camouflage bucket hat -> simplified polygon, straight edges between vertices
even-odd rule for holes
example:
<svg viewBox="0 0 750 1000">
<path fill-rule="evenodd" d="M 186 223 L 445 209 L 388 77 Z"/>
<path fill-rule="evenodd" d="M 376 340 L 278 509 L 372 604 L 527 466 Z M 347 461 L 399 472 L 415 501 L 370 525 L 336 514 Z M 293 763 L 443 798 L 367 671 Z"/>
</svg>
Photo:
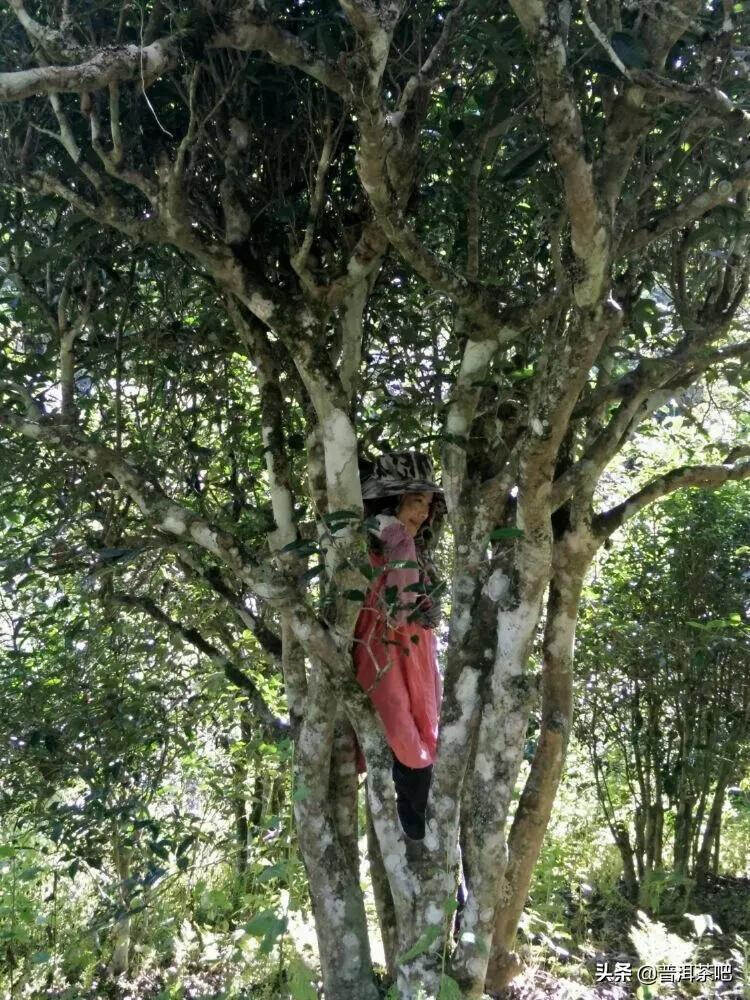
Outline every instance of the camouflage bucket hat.
<svg viewBox="0 0 750 1000">
<path fill-rule="evenodd" d="M 409 492 L 425 492 L 442 494 L 442 488 L 434 482 L 434 469 L 430 457 L 418 452 L 417 451 L 386 453 L 373 462 L 368 463 L 361 471 L 362 494 L 363 500 L 377 499 Z"/>
</svg>

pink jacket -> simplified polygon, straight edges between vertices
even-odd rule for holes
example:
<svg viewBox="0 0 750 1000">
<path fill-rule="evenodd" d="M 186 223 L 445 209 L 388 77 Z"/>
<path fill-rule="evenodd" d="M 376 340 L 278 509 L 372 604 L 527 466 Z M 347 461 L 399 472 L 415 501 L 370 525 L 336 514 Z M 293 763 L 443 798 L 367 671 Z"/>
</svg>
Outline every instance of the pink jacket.
<svg viewBox="0 0 750 1000">
<path fill-rule="evenodd" d="M 377 568 L 384 568 L 367 594 L 355 627 L 354 640 L 354 658 L 357 680 L 368 694 L 382 721 L 388 743 L 397 759 L 410 768 L 422 768 L 434 763 L 442 686 L 437 664 L 434 630 L 407 620 L 416 603 L 425 598 L 415 591 L 404 589 L 419 582 L 418 568 L 388 567 L 391 563 L 416 562 L 415 543 L 405 526 L 395 518 L 380 515 L 383 554 L 371 553 L 371 564 Z M 394 586 L 398 588 L 398 604 L 403 606 L 394 613 L 389 611 L 384 592 Z M 360 758 L 359 771 L 364 770 L 364 763 Z"/>
</svg>

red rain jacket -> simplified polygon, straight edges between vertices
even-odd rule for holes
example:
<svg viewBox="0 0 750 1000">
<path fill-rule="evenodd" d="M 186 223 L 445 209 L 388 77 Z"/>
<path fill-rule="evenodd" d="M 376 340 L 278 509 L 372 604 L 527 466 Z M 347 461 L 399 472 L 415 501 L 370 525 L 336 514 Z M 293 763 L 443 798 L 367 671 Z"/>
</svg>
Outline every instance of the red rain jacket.
<svg viewBox="0 0 750 1000">
<path fill-rule="evenodd" d="M 406 621 L 416 602 L 425 600 L 424 596 L 404 588 L 419 581 L 419 570 L 415 568 L 391 568 L 380 574 L 367 594 L 355 627 L 353 653 L 357 680 L 368 694 L 383 723 L 387 740 L 396 758 L 410 768 L 423 768 L 433 763 L 435 757 L 442 686 L 437 665 L 435 631 L 419 624 Z M 372 566 L 379 568 L 395 562 L 407 561 L 416 562 L 415 542 L 404 525 L 394 517 L 380 515 L 382 554 L 370 553 Z M 405 606 L 389 620 L 383 591 L 392 586 L 398 587 L 398 603 Z M 358 770 L 365 770 L 364 760 L 359 753 Z"/>
</svg>

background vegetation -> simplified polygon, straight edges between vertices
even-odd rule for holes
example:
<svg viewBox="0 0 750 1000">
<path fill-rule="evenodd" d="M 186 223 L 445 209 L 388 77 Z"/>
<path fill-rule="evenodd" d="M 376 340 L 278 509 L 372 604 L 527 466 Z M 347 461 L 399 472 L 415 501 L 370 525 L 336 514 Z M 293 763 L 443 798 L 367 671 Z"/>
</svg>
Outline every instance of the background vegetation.
<svg viewBox="0 0 750 1000">
<path fill-rule="evenodd" d="M 417 940 L 400 985 L 431 971 L 440 1000 L 456 996 L 456 965 L 480 991 L 486 975 L 476 934 L 453 950 L 445 882 L 459 818 L 475 906 L 463 918 L 496 941 L 494 974 L 512 972 L 513 898 L 525 896 L 523 864 L 534 873 L 518 936 L 527 976 L 516 991 L 625 990 L 596 983 L 596 962 L 733 961 L 735 996 L 743 991 L 750 930 L 750 697 L 747 288 L 749 280 L 748 23 L 742 3 L 713 0 L 490 5 L 311 0 L 243 6 L 227 0 L 117 4 L 14 0 L 0 11 L 0 860 L 0 989 L 6 997 L 315 997 L 326 974 L 329 1000 L 371 1000 L 396 962 L 379 948 L 370 873 L 346 867 L 353 815 L 365 827 L 364 792 L 353 795 L 352 724 L 366 737 L 371 798 L 385 815 L 388 753 L 351 677 L 348 639 L 367 580 L 356 459 L 407 447 L 431 452 L 445 483 L 450 517 L 436 557 L 452 592 L 441 636 L 448 722 L 459 729 L 435 770 L 440 863 L 390 882 L 401 942 Z M 343 942 L 361 903 L 361 874 L 378 978 L 364 946 L 347 972 Z M 569 763 L 537 866 L 533 867 L 570 736 Z M 571 657 L 580 585 L 588 565 L 576 658 Z M 380 847 L 404 848 L 382 819 Z M 712 984 L 680 984 L 683 993 L 711 993 Z M 641 987 L 639 1000 L 669 988 Z"/>
</svg>

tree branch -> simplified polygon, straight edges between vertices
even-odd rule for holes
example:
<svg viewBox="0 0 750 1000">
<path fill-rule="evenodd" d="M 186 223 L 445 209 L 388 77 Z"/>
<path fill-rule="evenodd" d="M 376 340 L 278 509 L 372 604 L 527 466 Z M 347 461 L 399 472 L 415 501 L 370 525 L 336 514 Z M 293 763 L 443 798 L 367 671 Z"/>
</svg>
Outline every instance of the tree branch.
<svg viewBox="0 0 750 1000">
<path fill-rule="evenodd" d="M 83 214 L 104 226 L 112 228 L 139 242 L 177 246 L 183 250 L 208 271 L 221 287 L 235 294 L 251 312 L 280 335 L 284 333 L 299 337 L 298 310 L 289 307 L 289 302 L 281 300 L 270 285 L 257 281 L 241 263 L 227 245 L 218 241 L 214 243 L 203 242 L 188 224 L 182 224 L 179 219 L 170 219 L 170 227 L 163 225 L 159 217 L 140 219 L 129 218 L 124 207 L 108 200 L 99 205 L 90 202 L 58 179 L 44 172 L 37 172 L 28 176 L 28 183 L 36 190 L 59 197 Z"/>
<path fill-rule="evenodd" d="M 122 207 L 109 201 L 99 205 L 89 201 L 57 178 L 44 172 L 35 172 L 27 177 L 29 187 L 45 194 L 52 194 L 66 202 L 82 214 L 106 227 L 111 228 L 123 233 L 136 241 L 150 243 L 158 243 L 164 241 L 164 233 L 157 219 L 144 220 L 129 218 Z"/>
<path fill-rule="evenodd" d="M 481 283 L 461 275 L 444 263 L 439 256 L 426 248 L 419 240 L 413 228 L 407 225 L 398 213 L 372 192 L 368 190 L 378 219 L 386 236 L 408 264 L 437 291 L 444 294 L 459 306 L 486 339 L 490 339 L 501 345 L 515 339 L 524 327 L 538 321 L 552 311 L 553 303 L 547 297 L 530 306 L 521 306 L 504 309 L 492 292 Z M 556 291 L 551 297 L 559 303 L 559 296 Z"/>
<path fill-rule="evenodd" d="M 300 599 L 298 588 L 281 574 L 278 567 L 255 562 L 242 552 L 236 538 L 166 497 L 160 489 L 147 481 L 132 465 L 121 459 L 111 450 L 95 443 L 79 432 L 53 423 L 33 413 L 36 404 L 24 388 L 12 384 L 0 386 L 22 395 L 27 407 L 27 418 L 11 413 L 0 413 L 0 424 L 4 423 L 26 437 L 59 449 L 89 465 L 94 466 L 100 475 L 111 475 L 124 493 L 134 501 L 148 523 L 167 534 L 210 553 L 226 566 L 255 594 L 286 614 L 297 639 L 340 677 L 344 676 L 345 664 L 350 667 L 350 653 L 339 649 L 329 629 L 320 623 Z M 361 585 L 361 574 L 356 574 L 356 585 Z"/>
<path fill-rule="evenodd" d="M 187 546 L 173 543 L 171 548 L 175 555 L 178 566 L 184 575 L 189 579 L 202 581 L 229 606 L 238 619 L 254 637 L 265 654 L 280 665 L 282 658 L 282 638 L 264 623 L 261 618 L 248 608 L 241 595 L 232 590 L 226 583 L 217 567 L 203 565 L 194 555 Z"/>
<path fill-rule="evenodd" d="M 579 306 L 591 306 L 600 298 L 608 275 L 610 236 L 598 203 L 591 164 L 586 157 L 583 126 L 577 101 L 573 92 L 567 64 L 567 53 L 556 4 L 547 4 L 539 0 L 511 0 L 511 4 L 534 50 L 534 60 L 541 83 L 542 99 L 542 120 L 550 135 L 550 146 L 561 173 L 565 192 L 565 200 L 571 227 L 571 243 L 574 255 L 584 267 L 584 277 L 574 283 L 573 294 Z"/>
<path fill-rule="evenodd" d="M 238 14 L 230 31 L 216 35 L 208 44 L 208 48 L 227 48 L 245 51 L 264 51 L 276 62 L 294 67 L 317 80 L 342 97 L 350 97 L 351 87 L 348 80 L 333 63 L 307 43 L 288 32 L 272 24 L 255 20 L 243 20 Z"/>
<path fill-rule="evenodd" d="M 71 159 L 93 186 L 95 190 L 100 191 L 103 183 L 103 178 L 87 161 L 76 141 L 74 134 L 63 108 L 59 94 L 53 93 L 48 96 L 60 129 L 58 140 L 64 147 Z"/>
<path fill-rule="evenodd" d="M 591 493 L 601 471 L 648 416 L 689 385 L 713 365 L 734 357 L 742 358 L 750 354 L 750 343 L 735 344 L 713 351 L 707 350 L 707 344 L 721 333 L 721 329 L 712 329 L 699 336 L 688 335 L 671 355 L 661 358 L 642 358 L 637 367 L 615 382 L 602 387 L 583 409 L 574 411 L 574 417 L 593 416 L 608 402 L 618 398 L 622 401 L 605 426 L 576 462 L 554 481 L 552 491 L 552 508 L 556 509 L 582 488 L 590 487 Z"/>
<path fill-rule="evenodd" d="M 354 61 L 359 63 L 361 79 L 357 80 L 357 95 L 361 102 L 373 111 L 380 105 L 380 86 L 388 57 L 394 29 L 403 10 L 403 0 L 390 0 L 386 3 L 373 3 L 369 0 L 339 0 L 341 7 L 360 40 L 363 52 L 361 57 Z"/>
<path fill-rule="evenodd" d="M 637 366 L 614 381 L 600 386 L 586 399 L 577 406 L 573 413 L 573 419 L 591 416 L 609 403 L 614 402 L 632 394 L 644 384 L 651 388 L 661 385 L 671 384 L 671 380 L 689 365 L 690 382 L 715 365 L 729 359 L 750 357 L 750 340 L 711 351 L 702 349 L 706 341 L 702 340 L 699 351 L 677 351 L 673 354 L 663 358 L 642 358 Z"/>
<path fill-rule="evenodd" d="M 66 307 L 69 296 L 69 283 L 75 261 L 71 263 L 66 274 L 58 305 L 58 321 L 60 344 L 61 418 L 68 423 L 75 421 L 75 369 L 74 344 L 83 331 L 89 319 L 95 296 L 95 289 L 93 277 L 93 270 L 90 265 L 86 271 L 86 285 L 84 302 L 72 323 L 68 320 Z"/>
<path fill-rule="evenodd" d="M 609 58 L 626 79 L 630 79 L 630 74 L 627 68 L 615 51 L 604 32 L 601 30 L 594 20 L 590 12 L 587 0 L 581 0 L 581 7 L 584 19 L 592 34 Z"/>
<path fill-rule="evenodd" d="M 654 479 L 628 499 L 607 511 L 599 514 L 593 519 L 592 528 L 599 537 L 606 538 L 646 506 L 677 490 L 690 487 L 699 487 L 716 489 L 728 482 L 743 480 L 750 477 L 750 461 L 738 464 L 728 465 L 683 467 L 672 470 L 664 475 Z"/>
<path fill-rule="evenodd" d="M 151 599 L 145 596 L 138 596 L 115 592 L 109 598 L 121 606 L 132 608 L 148 615 L 172 633 L 179 636 L 209 658 L 218 667 L 222 670 L 229 681 L 247 694 L 251 705 L 265 731 L 274 738 L 286 735 L 290 730 L 289 723 L 274 714 L 264 699 L 255 683 L 243 668 L 241 657 L 236 653 L 232 656 L 227 655 L 208 641 L 199 631 L 173 619 Z"/>
<path fill-rule="evenodd" d="M 83 50 L 78 46 L 70 45 L 61 31 L 52 29 L 34 19 L 26 10 L 21 0 L 9 0 L 9 4 L 13 10 L 18 20 L 31 40 L 51 52 L 57 53 L 65 59 L 81 59 Z"/>
<path fill-rule="evenodd" d="M 298 250 L 291 258 L 292 267 L 305 288 L 312 294 L 317 297 L 320 291 L 309 271 L 307 264 L 315 232 L 316 224 L 325 198 L 325 182 L 335 144 L 343 124 L 343 117 L 335 137 L 332 130 L 330 117 L 326 117 L 324 124 L 325 131 L 323 144 L 317 166 L 314 185 L 310 195 L 310 204 L 308 218 L 302 243 Z"/>
<path fill-rule="evenodd" d="M 746 133 L 750 130 L 750 114 L 737 105 L 723 92 L 716 87 L 688 84 L 661 76 L 652 71 L 643 69 L 630 69 L 630 76 L 633 82 L 647 90 L 651 95 L 660 97 L 671 103 L 676 103 L 697 108 L 704 114 L 709 113 L 722 118 L 735 128 Z"/>
<path fill-rule="evenodd" d="M 119 114 L 119 85 L 113 82 L 109 87 L 110 121 L 110 130 L 113 146 L 111 154 L 104 148 L 101 138 L 101 126 L 96 105 L 96 95 L 86 94 L 82 95 L 81 104 L 82 113 L 89 116 L 92 148 L 104 166 L 105 172 L 140 191 L 152 205 L 156 204 L 158 189 L 156 184 L 140 172 L 122 167 L 124 152 Z"/>
<path fill-rule="evenodd" d="M 255 562 L 244 553 L 234 536 L 217 528 L 207 520 L 168 498 L 159 488 L 148 481 L 133 465 L 122 459 L 113 450 L 97 444 L 77 430 L 56 425 L 45 419 L 22 418 L 12 413 L 3 413 L 2 421 L 24 436 L 63 451 L 88 465 L 94 466 L 101 475 L 111 475 L 124 493 L 133 500 L 148 523 L 169 535 L 197 545 L 220 560 L 247 586 L 262 598 L 283 607 L 295 598 L 294 589 L 272 567 Z"/>
<path fill-rule="evenodd" d="M 632 232 L 624 237 L 618 246 L 618 254 L 626 254 L 642 249 L 675 229 L 683 227 L 696 220 L 718 206 L 726 203 L 740 192 L 750 188 L 750 171 L 731 180 L 721 180 L 713 187 L 659 215 L 645 226 Z"/>
<path fill-rule="evenodd" d="M 133 45 L 109 48 L 98 52 L 88 60 L 72 66 L 47 66 L 7 73 L 0 73 L 0 102 L 23 100 L 27 97 L 64 92 L 84 92 L 96 90 L 118 81 L 139 80 L 145 86 L 174 66 L 177 59 L 176 35 L 160 39 L 143 48 Z"/>
<path fill-rule="evenodd" d="M 418 71 L 409 78 L 405 85 L 398 103 L 398 110 L 402 112 L 406 111 L 413 100 L 418 91 L 431 88 L 434 83 L 437 71 L 444 60 L 448 44 L 458 25 L 459 17 L 465 5 L 466 0 L 459 0 L 455 7 L 445 16 L 442 31 L 426 59 Z"/>
</svg>

